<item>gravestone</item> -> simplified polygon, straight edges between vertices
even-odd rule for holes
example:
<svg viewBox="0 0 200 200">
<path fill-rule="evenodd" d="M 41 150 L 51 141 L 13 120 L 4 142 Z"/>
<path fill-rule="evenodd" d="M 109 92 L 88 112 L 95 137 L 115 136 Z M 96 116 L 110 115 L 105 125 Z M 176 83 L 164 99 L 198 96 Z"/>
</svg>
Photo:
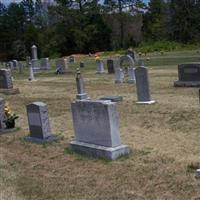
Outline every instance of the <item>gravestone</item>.
<svg viewBox="0 0 200 200">
<path fill-rule="evenodd" d="M 135 79 L 135 68 L 131 67 L 129 67 L 128 70 L 128 81 L 126 81 L 130 84 L 135 84 L 136 80 Z"/>
<path fill-rule="evenodd" d="M 122 69 L 121 68 L 117 68 L 116 70 L 115 68 L 115 83 L 117 84 L 125 82 L 124 81 L 124 73 Z"/>
<path fill-rule="evenodd" d="M 91 156 L 104 158 L 114 160 L 121 156 L 129 153 L 128 146 L 121 144 L 120 134 L 119 129 L 119 123 L 118 114 L 117 110 L 116 103 L 109 101 L 103 101 L 99 100 L 95 101 L 87 100 L 77 101 L 72 103 L 72 110 L 73 122 L 75 134 L 75 140 L 70 143 L 71 149 L 78 153 L 85 154 Z"/>
<path fill-rule="evenodd" d="M 13 64 L 13 69 L 17 70 L 19 67 L 19 62 L 16 60 L 12 60 Z"/>
<path fill-rule="evenodd" d="M 13 87 L 12 79 L 11 70 L 7 69 L 0 69 L 0 89 L 12 89 Z"/>
<path fill-rule="evenodd" d="M 29 62 L 29 76 L 28 80 L 31 81 L 35 81 L 34 73 L 33 70 L 32 66 L 32 62 Z"/>
<path fill-rule="evenodd" d="M 75 58 L 72 54 L 70 57 L 69 55 L 68 61 L 69 59 L 69 63 L 75 63 Z"/>
<path fill-rule="evenodd" d="M 50 70 L 51 69 L 49 61 L 49 58 L 41 58 L 40 61 L 40 70 Z"/>
<path fill-rule="evenodd" d="M 80 68 L 84 68 L 85 67 L 84 62 L 80 62 Z"/>
<path fill-rule="evenodd" d="M 53 141 L 57 139 L 56 136 L 51 133 L 51 131 L 49 121 L 47 104 L 46 104 L 42 102 L 34 102 L 26 106 L 27 110 L 28 122 L 30 131 L 30 135 L 25 137 L 25 140 L 33 142 L 44 142 Z"/>
<path fill-rule="evenodd" d="M 88 99 L 87 93 L 85 91 L 84 83 L 83 79 L 81 75 L 81 73 L 79 69 L 77 69 L 76 78 L 77 91 L 78 95 L 77 93 L 76 98 L 77 99 L 79 100 Z"/>
<path fill-rule="evenodd" d="M 99 74 L 105 73 L 104 70 L 104 64 L 102 60 L 97 59 L 96 62 L 96 73 Z"/>
<path fill-rule="evenodd" d="M 119 68 L 119 61 L 115 59 L 108 59 L 107 62 L 107 66 L 108 74 L 114 74 L 115 73 L 115 69 L 118 68 Z"/>
<path fill-rule="evenodd" d="M 200 64 L 180 64 L 182 65 L 178 65 L 178 80 L 174 82 L 174 86 L 177 87 L 196 87 L 200 86 Z"/>
<path fill-rule="evenodd" d="M 138 99 L 137 103 L 140 104 L 152 104 L 156 102 L 153 100 L 151 100 L 149 85 L 148 70 L 146 67 L 139 67 L 135 69 L 136 82 L 137 94 Z"/>
<path fill-rule="evenodd" d="M 9 66 L 7 68 L 11 70 L 15 69 L 14 68 L 14 65 L 12 61 L 9 61 L 7 66 Z"/>
<path fill-rule="evenodd" d="M 34 44 L 31 48 L 32 58 L 33 60 L 37 60 L 38 58 L 37 50 L 37 46 L 35 45 Z"/>
<path fill-rule="evenodd" d="M 2 132 L 5 128 L 6 127 L 4 121 L 3 123 L 4 119 L 4 114 L 5 104 L 5 100 L 2 98 L 0 98 L 0 132 Z"/>
<path fill-rule="evenodd" d="M 59 74 L 63 74 L 67 72 L 68 66 L 67 59 L 61 58 L 59 59 L 57 59 L 56 62 L 56 73 Z"/>
<path fill-rule="evenodd" d="M 26 59 L 26 67 L 29 68 L 29 63 L 30 65 L 31 60 L 30 56 L 27 56 Z"/>
</svg>

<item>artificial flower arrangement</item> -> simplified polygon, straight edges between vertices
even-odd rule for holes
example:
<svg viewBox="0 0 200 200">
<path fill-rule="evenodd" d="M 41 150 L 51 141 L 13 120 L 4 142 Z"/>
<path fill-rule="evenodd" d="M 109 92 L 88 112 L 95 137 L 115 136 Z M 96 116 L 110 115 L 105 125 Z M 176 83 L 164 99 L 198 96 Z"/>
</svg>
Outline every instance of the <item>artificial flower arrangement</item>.
<svg viewBox="0 0 200 200">
<path fill-rule="evenodd" d="M 5 123 L 6 127 L 6 129 L 15 128 L 15 121 L 18 117 L 15 113 L 11 112 L 11 109 L 8 104 L 6 104 L 4 110 L 5 114 L 5 118 L 3 122 Z"/>
</svg>

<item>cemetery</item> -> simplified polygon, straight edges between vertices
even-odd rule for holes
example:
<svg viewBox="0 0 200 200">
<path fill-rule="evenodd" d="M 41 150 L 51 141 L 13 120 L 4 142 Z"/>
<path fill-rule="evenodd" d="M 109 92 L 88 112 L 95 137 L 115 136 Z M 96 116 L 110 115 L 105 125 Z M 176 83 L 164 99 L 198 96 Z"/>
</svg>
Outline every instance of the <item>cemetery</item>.
<svg viewBox="0 0 200 200">
<path fill-rule="evenodd" d="M 57 64 L 57 59 L 50 59 L 51 69 L 31 74 L 38 81 L 29 81 L 31 62 L 28 67 L 25 61 L 23 71 L 11 70 L 13 81 L 13 86 L 20 89 L 20 93 L 13 95 L 1 95 L 2 101 L 8 102 L 19 118 L 16 121 L 16 129 L 0 135 L 1 161 L 0 166 L 3 186 L 1 190 L 3 197 L 11 199 L 12 195 L 16 195 L 20 200 L 23 195 L 25 199 L 95 199 L 123 199 L 132 198 L 161 199 L 165 197 L 170 199 L 179 198 L 188 199 L 195 198 L 199 196 L 200 140 L 199 130 L 200 126 L 199 98 L 198 87 L 174 87 L 174 81 L 179 79 L 179 72 L 177 68 L 180 63 L 178 57 L 183 56 L 183 63 L 200 63 L 199 54 L 195 51 L 189 51 L 193 55 L 193 62 L 182 52 L 169 52 L 164 55 L 153 53 L 144 56 L 144 66 L 140 66 L 137 60 L 131 65 L 129 61 L 125 61 L 120 66 L 120 58 L 124 55 L 99 56 L 104 64 L 104 74 L 96 74 L 96 58 L 85 55 L 76 57 L 75 62 L 67 62 L 67 71 L 63 74 L 56 74 Z M 128 85 L 129 73 L 128 68 L 134 68 L 134 83 Z M 125 77 L 120 84 L 116 84 L 116 73 L 119 69 Z M 107 71 L 112 63 L 106 60 L 115 60 L 112 74 Z M 177 54 L 177 60 L 172 60 L 171 55 Z M 80 62 L 84 63 L 84 68 L 79 68 Z M 4 108 L 1 106 L 1 116 Z"/>
<path fill-rule="evenodd" d="M 142 0 L 0 0 L 0 200 L 191 200 L 200 200 L 200 19 L 200 1 Z"/>
</svg>

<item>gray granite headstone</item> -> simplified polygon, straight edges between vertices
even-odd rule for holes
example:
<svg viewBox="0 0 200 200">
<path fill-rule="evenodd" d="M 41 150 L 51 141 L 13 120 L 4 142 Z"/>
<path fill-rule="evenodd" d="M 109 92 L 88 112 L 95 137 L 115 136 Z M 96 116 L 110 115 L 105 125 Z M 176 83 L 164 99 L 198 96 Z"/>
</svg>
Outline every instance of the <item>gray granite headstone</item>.
<svg viewBox="0 0 200 200">
<path fill-rule="evenodd" d="M 0 89 L 12 89 L 13 87 L 11 72 L 11 70 L 7 69 L 0 69 Z"/>
<path fill-rule="evenodd" d="M 128 70 L 128 81 L 126 81 L 130 84 L 135 84 L 136 80 L 135 79 L 135 68 L 131 67 L 129 67 Z"/>
<path fill-rule="evenodd" d="M 31 48 L 32 58 L 33 60 L 37 60 L 38 58 L 37 50 L 37 46 L 35 45 L 34 44 Z"/>
<path fill-rule="evenodd" d="M 41 58 L 40 61 L 40 69 L 43 70 L 50 70 L 51 69 L 49 61 L 49 58 Z"/>
<path fill-rule="evenodd" d="M 59 59 L 57 59 L 56 62 L 56 72 L 57 74 L 61 74 L 66 73 L 66 72 L 68 68 L 68 66 L 67 59 L 61 58 Z"/>
<path fill-rule="evenodd" d="M 178 80 L 174 82 L 174 86 L 181 87 L 200 86 L 200 64 L 180 64 L 182 65 L 178 65 Z"/>
<path fill-rule="evenodd" d="M 32 68 L 34 73 L 39 73 L 40 71 L 40 61 L 37 59 L 33 59 L 31 60 Z"/>
<path fill-rule="evenodd" d="M 115 71 L 115 83 L 119 84 L 117 83 L 123 83 L 124 81 L 124 73 L 122 69 L 120 68 L 116 68 Z"/>
<path fill-rule="evenodd" d="M 87 93 L 85 91 L 84 83 L 83 79 L 81 75 L 80 69 L 77 69 L 76 79 L 77 91 L 78 94 L 76 95 L 76 99 L 82 100 L 84 99 L 88 99 Z"/>
<path fill-rule="evenodd" d="M 27 110 L 28 120 L 30 132 L 30 136 L 25 137 L 26 140 L 31 141 L 40 142 L 51 141 L 56 139 L 56 136 L 51 133 L 48 114 L 48 109 L 46 104 L 42 102 L 34 102 L 26 106 Z"/>
<path fill-rule="evenodd" d="M 121 156 L 129 153 L 129 150 L 127 146 L 121 144 L 120 134 L 119 129 L 119 119 L 117 110 L 116 103 L 109 101 L 102 101 L 100 100 L 96 101 L 86 100 L 81 101 L 77 101 L 72 103 L 72 110 L 73 122 L 75 134 L 75 140 L 70 143 L 71 148 L 76 152 L 92 156 L 105 158 L 107 159 L 114 160 Z"/>
<path fill-rule="evenodd" d="M 96 62 L 96 72 L 97 74 L 101 74 L 104 73 L 104 64 L 102 60 L 97 59 Z"/>
<path fill-rule="evenodd" d="M 156 102 L 153 100 L 151 100 L 150 90 L 149 86 L 148 69 L 145 67 L 139 67 L 135 69 L 136 83 L 137 92 L 138 102 L 136 103 L 141 104 L 151 104 Z"/>
<path fill-rule="evenodd" d="M 5 100 L 2 98 L 0 98 L 0 132 L 2 129 L 6 129 L 4 128 L 6 127 L 4 121 L 3 123 L 4 119 L 4 115 L 5 111 L 4 113 L 5 104 Z"/>
<path fill-rule="evenodd" d="M 13 67 L 16 71 L 19 67 L 19 62 L 16 60 L 12 60 L 13 64 Z"/>
</svg>

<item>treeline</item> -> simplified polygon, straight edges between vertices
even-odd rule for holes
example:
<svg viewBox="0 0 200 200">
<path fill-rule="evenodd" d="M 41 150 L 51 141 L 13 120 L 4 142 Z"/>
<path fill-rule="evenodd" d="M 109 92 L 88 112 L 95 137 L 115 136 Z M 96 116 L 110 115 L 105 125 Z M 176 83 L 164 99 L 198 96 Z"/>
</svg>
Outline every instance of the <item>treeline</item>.
<svg viewBox="0 0 200 200">
<path fill-rule="evenodd" d="M 58 0 L 53 4 L 44 3 L 40 0 L 23 0 L 20 4 L 12 3 L 7 7 L 0 2 L 0 56 L 1 60 L 12 59 L 10 58 L 23 59 L 26 55 L 30 55 L 30 47 L 34 44 L 37 44 L 40 56 L 49 56 L 54 57 L 72 54 L 73 53 L 86 53 L 100 51 L 124 49 L 130 47 L 135 47 L 145 42 L 163 40 L 187 43 L 194 43 L 200 41 L 200 0 L 172 0 L 168 1 L 164 0 L 151 0 L 147 7 L 141 0 L 106 0 L 103 2 L 100 0 Z"/>
</svg>

